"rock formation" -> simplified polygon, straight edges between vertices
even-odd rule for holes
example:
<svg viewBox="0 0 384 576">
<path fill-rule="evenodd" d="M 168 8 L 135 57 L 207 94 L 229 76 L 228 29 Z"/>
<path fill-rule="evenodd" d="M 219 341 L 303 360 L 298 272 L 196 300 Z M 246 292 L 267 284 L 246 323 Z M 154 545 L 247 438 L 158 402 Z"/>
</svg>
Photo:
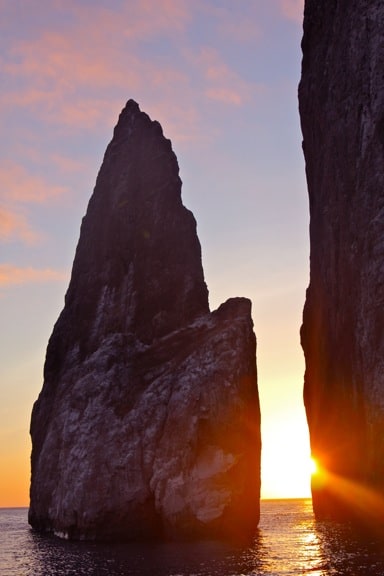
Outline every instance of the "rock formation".
<svg viewBox="0 0 384 576">
<path fill-rule="evenodd" d="M 361 509 L 365 518 L 374 518 L 384 496 L 384 168 L 384 45 L 383 41 L 384 5 L 380 0 L 305 0 L 302 73 L 299 91 L 299 101 L 310 208 L 310 279 L 303 316 L 302 341 L 306 363 L 304 397 L 309 426 L 312 451 L 324 471 L 313 479 L 313 504 L 317 517 L 357 518 Z"/>
<path fill-rule="evenodd" d="M 151 119 L 131 100 L 121 114 L 106 154 L 83 222 L 64 308 L 49 340 L 44 371 L 44 385 L 31 415 L 32 471 L 29 521 L 33 528 L 77 539 L 107 539 L 203 537 L 230 536 L 238 532 L 248 536 L 255 530 L 259 517 L 260 468 L 260 417 L 256 372 L 255 341 L 249 300 L 242 298 L 231 299 L 214 312 L 209 313 L 207 288 L 204 280 L 194 215 L 183 206 L 177 159 L 159 124 Z"/>
</svg>

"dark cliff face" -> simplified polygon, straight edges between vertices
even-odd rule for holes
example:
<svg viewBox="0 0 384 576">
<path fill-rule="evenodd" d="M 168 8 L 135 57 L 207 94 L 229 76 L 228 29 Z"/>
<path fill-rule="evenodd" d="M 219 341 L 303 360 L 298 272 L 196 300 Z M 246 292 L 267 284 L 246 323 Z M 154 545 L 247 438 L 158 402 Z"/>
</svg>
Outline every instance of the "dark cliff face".
<svg viewBox="0 0 384 576">
<path fill-rule="evenodd" d="M 121 114 L 107 151 L 82 225 L 65 306 L 55 326 L 47 348 L 43 388 L 31 414 L 32 464 L 30 523 L 34 528 L 74 538 L 116 539 L 231 535 L 240 525 L 244 534 L 252 533 L 258 524 L 260 485 L 260 418 L 256 370 L 256 344 L 248 299 L 233 299 L 210 314 L 194 217 L 182 204 L 177 159 L 159 124 L 150 120 L 131 100 Z"/>
<path fill-rule="evenodd" d="M 379 0 L 325 0 L 321 2 L 307 0 L 305 4 L 302 75 L 299 91 L 299 101 L 310 208 L 310 284 L 307 292 L 301 335 L 306 363 L 304 397 L 310 432 L 312 452 L 327 473 L 313 479 L 313 497 L 314 509 L 318 517 L 356 517 L 360 506 L 366 519 L 375 512 L 363 501 L 362 494 L 384 494 L 384 334 L 383 329 L 384 271 L 384 46 L 382 34 L 384 23 L 384 5 Z"/>
</svg>

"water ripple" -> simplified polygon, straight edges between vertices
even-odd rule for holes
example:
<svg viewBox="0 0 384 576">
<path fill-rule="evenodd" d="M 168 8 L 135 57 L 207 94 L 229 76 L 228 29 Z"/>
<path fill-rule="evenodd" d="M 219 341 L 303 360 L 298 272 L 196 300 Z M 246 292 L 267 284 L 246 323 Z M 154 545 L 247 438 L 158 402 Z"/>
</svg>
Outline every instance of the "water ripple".
<svg viewBox="0 0 384 576">
<path fill-rule="evenodd" d="M 384 555 L 381 543 L 359 538 L 347 527 L 333 523 L 319 523 L 314 520 L 310 500 L 263 501 L 260 528 L 251 545 L 243 546 L 214 542 L 144 544 L 107 545 L 91 543 L 79 543 L 64 541 L 54 537 L 46 537 L 33 533 L 27 526 L 27 509 L 0 509 L 0 574 L 7 576 L 297 576 L 382 576 L 384 572 Z"/>
</svg>

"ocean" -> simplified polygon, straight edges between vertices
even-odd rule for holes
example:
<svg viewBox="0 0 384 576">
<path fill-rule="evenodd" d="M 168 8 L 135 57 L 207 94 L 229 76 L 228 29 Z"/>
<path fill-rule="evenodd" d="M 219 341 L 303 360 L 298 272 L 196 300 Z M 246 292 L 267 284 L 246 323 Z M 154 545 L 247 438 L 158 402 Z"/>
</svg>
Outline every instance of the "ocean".
<svg viewBox="0 0 384 576">
<path fill-rule="evenodd" d="M 53 537 L 42 536 L 31 531 L 27 523 L 27 509 L 0 509 L 0 576 L 220 576 L 296 576 L 300 575 L 317 576 L 380 576 L 384 576 L 384 547 L 377 540 L 357 538 L 349 527 L 334 523 L 316 522 L 312 514 L 311 500 L 301 500 L 280 500 L 262 501 L 260 527 L 252 543 L 245 546 L 213 541 L 151 544 L 135 543 L 112 545 L 70 542 Z"/>
</svg>

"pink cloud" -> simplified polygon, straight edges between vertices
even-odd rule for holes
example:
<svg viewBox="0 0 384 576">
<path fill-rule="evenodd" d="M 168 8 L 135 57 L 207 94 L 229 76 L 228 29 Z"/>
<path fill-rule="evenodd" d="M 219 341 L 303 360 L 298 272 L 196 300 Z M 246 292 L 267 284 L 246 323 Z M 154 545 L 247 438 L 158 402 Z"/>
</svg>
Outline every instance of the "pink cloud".
<svg viewBox="0 0 384 576">
<path fill-rule="evenodd" d="M 11 90 L 0 95 L 0 102 L 3 108 L 16 107 L 29 108 L 45 121 L 79 129 L 92 129 L 97 126 L 111 124 L 115 119 L 123 104 L 120 97 L 117 103 L 118 94 L 130 97 L 147 90 L 152 86 L 154 93 L 159 94 L 171 84 L 180 84 L 183 73 L 169 66 L 159 68 L 154 62 L 145 60 L 139 57 L 136 49 L 125 46 L 121 31 L 124 18 L 116 18 L 114 25 L 99 21 L 97 12 L 84 28 L 79 26 L 69 34 L 45 33 L 36 40 L 17 44 L 14 48 L 12 63 L 3 64 L 3 69 L 16 80 L 23 83 L 23 90 Z M 109 29 L 110 35 L 105 34 Z"/>
<path fill-rule="evenodd" d="M 78 173 L 84 171 L 86 168 L 86 163 L 75 158 L 71 158 L 66 156 L 61 155 L 57 153 L 53 153 L 50 157 L 50 159 L 55 166 L 61 171 L 59 172 L 68 173 Z"/>
<path fill-rule="evenodd" d="M 41 99 L 44 93 L 55 87 L 58 93 L 65 93 L 72 94 L 81 86 L 87 86 L 95 89 L 103 87 L 107 84 L 111 86 L 121 85 L 124 75 L 118 66 L 110 64 L 111 54 L 115 52 L 115 43 L 109 43 L 105 35 L 105 29 L 99 31 L 98 38 L 96 38 L 95 20 L 93 23 L 94 27 L 90 26 L 85 30 L 78 30 L 65 34 L 61 33 L 45 32 L 36 40 L 20 42 L 13 47 L 13 61 L 5 65 L 5 71 L 11 75 L 26 78 L 32 78 L 40 88 L 36 89 L 28 96 L 31 102 Z M 136 80 L 136 74 L 133 74 L 130 79 Z M 133 59 L 127 55 L 126 58 L 128 62 Z M 102 26 L 99 21 L 96 25 Z M 19 98 L 22 102 L 23 95 Z"/>
<path fill-rule="evenodd" d="M 201 67 L 206 86 L 205 90 L 205 94 L 209 99 L 232 105 L 241 105 L 251 100 L 256 90 L 260 90 L 260 86 L 256 86 L 244 80 L 236 71 L 231 69 L 223 60 L 217 50 L 207 47 L 202 49 L 197 59 L 197 63 Z"/>
<path fill-rule="evenodd" d="M 186 104 L 185 99 L 177 98 L 171 107 L 169 105 L 169 100 L 165 97 L 144 109 L 154 118 L 158 119 L 165 128 L 165 136 L 172 139 L 173 145 L 176 142 L 186 144 L 198 140 L 202 142 L 210 137 L 197 109 L 193 104 Z"/>
<path fill-rule="evenodd" d="M 69 0 L 65 5 L 65 12 L 67 16 L 72 13 L 75 23 L 63 32 L 44 32 L 36 38 L 14 44 L 11 51 L 12 61 L 3 62 L 2 67 L 8 74 L 19 77 L 33 79 L 35 90 L 29 90 L 26 95 L 19 95 L 19 103 L 32 103 L 44 99 L 44 95 L 49 93 L 53 96 L 62 93 L 72 95 L 82 87 L 89 89 L 122 87 L 128 84 L 135 90 L 141 83 L 143 61 L 136 56 L 137 50 L 132 50 L 132 41 L 183 31 L 190 18 L 190 9 L 187 0 L 147 0 L 122 6 L 119 10 L 97 6 L 92 6 L 92 11 L 76 2 Z"/>
<path fill-rule="evenodd" d="M 10 161 L 0 162 L 0 197 L 4 200 L 15 202 L 36 203 L 40 204 L 64 194 L 67 190 L 63 187 L 51 185 L 40 176 L 31 175 L 23 166 Z"/>
<path fill-rule="evenodd" d="M 182 33 L 185 29 L 191 17 L 191 8 L 186 0 L 142 0 L 134 6 L 131 5 L 124 8 L 126 22 L 125 33 L 128 37 L 138 39 L 160 36 L 170 32 L 175 33 Z"/>
<path fill-rule="evenodd" d="M 230 88 L 212 88 L 206 90 L 206 94 L 211 100 L 215 100 L 226 104 L 241 105 L 243 101 L 241 94 L 235 89 L 231 90 Z"/>
<path fill-rule="evenodd" d="M 97 126 L 103 125 L 107 126 L 111 126 L 111 119 L 115 120 L 115 114 L 111 113 L 114 102 L 110 100 L 97 98 L 87 94 L 84 98 L 73 98 L 72 100 L 63 98 L 58 104 L 58 109 L 52 110 L 46 115 L 46 119 L 53 123 L 60 123 L 68 127 L 73 127 L 79 129 L 92 129 Z M 121 102 L 119 106 L 121 109 Z M 57 113 L 59 110 L 59 116 Z"/>
<path fill-rule="evenodd" d="M 19 285 L 31 283 L 43 283 L 67 280 L 69 275 L 65 272 L 49 268 L 41 269 L 30 267 L 18 267 L 11 264 L 0 264 L 0 287 L 8 287 L 12 285 Z"/>
<path fill-rule="evenodd" d="M 28 220 L 27 214 L 25 210 L 28 205 L 33 204 L 44 205 L 53 201 L 67 193 L 67 189 L 60 186 L 52 185 L 41 176 L 32 174 L 23 166 L 14 162 L 6 160 L 0 163 L 0 242 L 20 241 L 28 245 L 34 245 L 40 241 L 42 236 L 39 232 L 33 229 Z"/>
<path fill-rule="evenodd" d="M 87 10 L 87 21 L 79 19 L 74 27 L 63 32 L 42 32 L 38 37 L 14 43 L 9 53 L 8 61 L 2 61 L 2 69 L 18 87 L 2 92 L 0 99 L 3 109 L 17 106 L 31 109 L 47 122 L 90 129 L 106 121 L 106 108 L 111 105 L 109 94 L 114 91 L 133 93 L 139 88 L 142 82 L 142 66 L 134 50 L 128 50 L 123 44 L 124 37 L 121 30 L 125 19 L 116 14 L 112 23 L 101 10 L 92 9 L 92 19 Z"/>
<path fill-rule="evenodd" d="M 15 239 L 19 239 L 24 243 L 30 245 L 36 244 L 40 240 L 40 235 L 32 229 L 24 215 L 0 206 L 0 242 L 7 242 Z"/>
<path fill-rule="evenodd" d="M 203 18 L 207 17 L 216 23 L 216 32 L 227 40 L 242 44 L 245 43 L 257 43 L 261 35 L 261 31 L 258 22 L 258 6 L 252 2 L 247 9 L 236 11 L 234 16 L 233 4 L 227 7 L 223 5 L 216 5 L 208 3 L 204 0 L 200 1 L 199 3 L 195 0 L 194 5 L 198 6 Z"/>
<path fill-rule="evenodd" d="M 300 23 L 303 21 L 304 5 L 304 0 L 279 0 L 281 10 L 284 16 L 289 19 Z"/>
<path fill-rule="evenodd" d="M 163 118 L 171 124 L 173 134 L 185 141 L 202 134 L 201 96 L 209 103 L 216 102 L 239 107 L 250 101 L 259 88 L 246 80 L 226 63 L 215 49 L 204 49 L 198 57 L 191 53 L 185 31 L 190 22 L 202 17 L 210 18 L 216 23 L 217 33 L 239 41 L 246 37 L 248 41 L 254 38 L 257 19 L 247 18 L 248 8 L 233 18 L 233 10 L 206 4 L 201 0 L 192 3 L 187 0 L 142 0 L 137 3 L 110 4 L 105 7 L 94 5 L 91 10 L 75 0 L 54 0 L 56 18 L 52 27 L 34 31 L 19 41 L 15 40 L 9 52 L 7 61 L 2 61 L 2 69 L 11 79 L 10 88 L 0 94 L 0 104 L 4 110 L 19 107 L 25 108 L 41 121 L 71 130 L 93 130 L 98 126 L 112 127 L 126 98 L 133 97 L 149 112 L 155 108 L 163 108 L 166 114 Z M 171 61 L 163 59 L 156 60 L 147 58 L 140 41 L 164 39 L 177 44 L 178 57 Z M 179 101 L 184 114 L 174 113 Z"/>
<path fill-rule="evenodd" d="M 5 94 L 0 94 L 0 106 L 6 114 L 5 109 L 15 107 L 30 108 L 35 115 L 43 121 L 73 129 L 92 129 L 98 126 L 111 126 L 111 119 L 115 120 L 115 113 L 112 117 L 111 111 L 116 103 L 114 98 L 99 98 L 90 92 L 79 95 L 68 94 L 53 83 L 49 89 L 43 90 L 37 90 L 27 83 L 22 94 L 18 92 L 9 92 Z M 118 111 L 122 103 L 119 98 Z M 31 79 L 32 84 L 37 79 Z"/>
</svg>

